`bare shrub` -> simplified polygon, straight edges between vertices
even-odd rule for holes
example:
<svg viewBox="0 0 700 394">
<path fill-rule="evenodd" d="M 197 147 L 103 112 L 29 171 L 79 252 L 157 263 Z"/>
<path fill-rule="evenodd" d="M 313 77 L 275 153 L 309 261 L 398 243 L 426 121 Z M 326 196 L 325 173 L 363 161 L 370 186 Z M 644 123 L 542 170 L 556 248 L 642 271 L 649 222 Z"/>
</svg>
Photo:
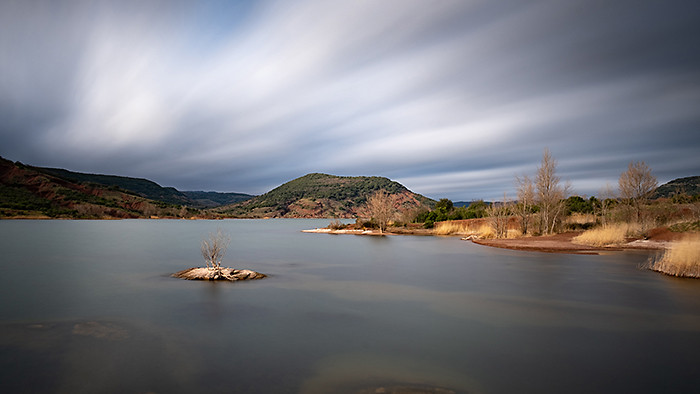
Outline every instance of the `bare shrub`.
<svg viewBox="0 0 700 394">
<path fill-rule="evenodd" d="M 377 225 L 381 234 L 385 231 L 390 221 L 395 213 L 393 196 L 383 190 L 379 190 L 367 199 L 367 209 L 372 219 Z"/>
<path fill-rule="evenodd" d="M 526 175 L 521 178 L 516 176 L 517 196 L 518 202 L 514 208 L 516 214 L 519 218 L 520 230 L 522 234 L 526 234 L 530 231 L 531 217 L 531 213 L 535 200 L 535 186 L 531 179 Z"/>
<path fill-rule="evenodd" d="M 489 222 L 495 234 L 496 238 L 506 238 L 508 230 L 508 222 L 510 215 L 511 205 L 508 201 L 505 194 L 502 202 L 494 202 L 488 207 L 487 211 L 489 218 Z"/>
<path fill-rule="evenodd" d="M 201 252 L 208 268 L 220 271 L 221 269 L 221 262 L 231 241 L 230 236 L 218 228 L 216 233 L 210 233 L 208 239 L 203 240 L 201 244 Z"/>
<path fill-rule="evenodd" d="M 630 162 L 628 166 L 628 170 L 622 173 L 618 181 L 621 198 L 633 208 L 636 215 L 636 220 L 641 222 L 642 214 L 642 208 L 658 185 L 656 178 L 652 174 L 650 168 L 643 162 Z"/>
<path fill-rule="evenodd" d="M 608 224 L 610 221 L 611 210 L 613 206 L 617 201 L 617 197 L 611 185 L 608 182 L 605 187 L 600 190 L 599 195 L 599 204 L 594 206 L 594 211 L 599 215 L 601 224 L 604 226 Z"/>
<path fill-rule="evenodd" d="M 670 247 L 661 256 L 651 259 L 645 268 L 669 275 L 680 277 L 700 278 L 700 234 L 692 234 L 679 241 L 673 242 Z"/>
<path fill-rule="evenodd" d="M 330 229 L 335 230 L 339 230 L 343 229 L 347 227 L 348 226 L 344 224 L 338 219 L 334 219 L 330 222 L 329 227 Z"/>
<path fill-rule="evenodd" d="M 560 179 L 556 174 L 556 159 L 554 159 L 548 149 L 545 148 L 540 166 L 537 170 L 535 181 L 536 193 L 536 197 L 540 210 L 539 214 L 540 218 L 540 232 L 544 234 L 549 234 L 554 233 L 557 226 L 560 222 L 565 210 L 565 202 L 569 189 L 568 185 L 563 187 L 560 183 Z"/>
</svg>

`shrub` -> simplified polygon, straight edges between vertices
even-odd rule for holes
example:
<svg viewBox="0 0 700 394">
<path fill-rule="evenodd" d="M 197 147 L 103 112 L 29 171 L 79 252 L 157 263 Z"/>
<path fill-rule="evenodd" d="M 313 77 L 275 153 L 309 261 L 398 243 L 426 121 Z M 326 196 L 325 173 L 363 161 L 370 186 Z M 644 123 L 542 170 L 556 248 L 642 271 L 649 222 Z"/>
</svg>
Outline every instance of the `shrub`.
<svg viewBox="0 0 700 394">
<path fill-rule="evenodd" d="M 338 230 L 343 229 L 347 227 L 347 225 L 343 224 L 340 220 L 336 219 L 335 219 L 331 221 L 329 225 L 329 228 L 333 230 Z"/>
</svg>

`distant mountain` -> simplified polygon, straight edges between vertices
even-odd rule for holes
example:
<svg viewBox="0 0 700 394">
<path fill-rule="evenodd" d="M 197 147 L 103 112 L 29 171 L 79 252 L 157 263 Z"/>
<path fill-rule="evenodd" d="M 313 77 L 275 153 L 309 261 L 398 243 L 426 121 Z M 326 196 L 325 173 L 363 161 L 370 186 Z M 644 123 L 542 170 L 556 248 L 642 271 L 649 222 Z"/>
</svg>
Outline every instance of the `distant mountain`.
<svg viewBox="0 0 700 394">
<path fill-rule="evenodd" d="M 207 208 L 211 208 L 224 205 L 228 205 L 248 200 L 256 196 L 242 193 L 225 193 L 209 191 L 183 191 L 182 193 L 195 203 L 198 207 Z"/>
<path fill-rule="evenodd" d="M 126 191 L 115 185 L 108 186 L 94 182 L 78 181 L 70 178 L 71 172 L 49 171 L 13 162 L 0 158 L 0 217 L 48 217 L 71 218 L 136 218 L 156 216 L 163 217 L 182 217 L 190 215 L 198 211 L 160 201 L 151 200 Z M 59 172 L 62 176 L 52 175 Z"/>
<path fill-rule="evenodd" d="M 454 202 L 453 205 L 455 208 L 459 207 L 463 207 L 468 208 L 471 204 L 475 202 L 476 201 L 456 201 L 458 202 Z"/>
<path fill-rule="evenodd" d="M 382 177 L 369 177 L 365 176 L 349 177 L 312 173 L 286 183 L 266 193 L 243 202 L 228 206 L 221 207 L 215 210 L 225 215 L 241 217 L 272 217 L 313 218 L 349 218 L 364 214 L 365 204 L 368 197 L 378 190 L 384 190 L 397 198 L 396 207 L 400 210 L 406 210 L 416 208 L 430 208 L 435 202 L 421 195 L 412 192 L 399 183 Z"/>
<path fill-rule="evenodd" d="M 673 195 L 685 194 L 689 196 L 700 194 L 700 176 L 693 176 L 691 177 L 687 177 L 675 179 L 658 187 L 654 193 L 653 198 L 669 198 L 675 196 Z"/>
</svg>

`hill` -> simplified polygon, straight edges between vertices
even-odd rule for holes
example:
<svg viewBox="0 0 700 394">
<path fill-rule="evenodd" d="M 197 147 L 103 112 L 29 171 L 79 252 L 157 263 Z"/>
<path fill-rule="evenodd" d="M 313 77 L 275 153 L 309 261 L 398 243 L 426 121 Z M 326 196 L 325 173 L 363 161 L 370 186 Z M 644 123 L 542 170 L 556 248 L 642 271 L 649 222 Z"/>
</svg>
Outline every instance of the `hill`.
<svg viewBox="0 0 700 394">
<path fill-rule="evenodd" d="M 700 176 L 695 176 L 691 177 L 687 177 L 675 179 L 657 188 L 654 193 L 653 198 L 670 198 L 676 195 L 680 195 L 685 194 L 685 195 L 692 196 L 700 194 Z"/>
<path fill-rule="evenodd" d="M 41 217 L 64 218 L 138 218 L 155 216 L 164 217 L 176 217 L 189 216 L 197 211 L 160 201 L 151 200 L 123 190 L 116 186 L 107 186 L 90 182 L 81 182 L 53 175 L 49 172 L 0 158 L 0 217 Z"/>
<path fill-rule="evenodd" d="M 131 192 L 148 199 L 155 200 L 177 205 L 185 205 L 192 206 L 197 204 L 185 194 L 171 187 L 163 187 L 152 181 L 145 179 L 120 176 L 82 173 L 69 171 L 64 169 L 53 168 L 31 167 L 34 170 L 66 180 L 79 183 L 89 183 L 116 188 Z"/>
<path fill-rule="evenodd" d="M 225 193 L 210 191 L 183 191 L 182 193 L 192 201 L 199 207 L 204 208 L 211 208 L 224 205 L 228 205 L 248 200 L 255 196 L 242 193 Z"/>
<path fill-rule="evenodd" d="M 266 193 L 243 202 L 217 209 L 220 213 L 237 217 L 270 217 L 307 218 L 351 218 L 366 214 L 364 206 L 368 197 L 378 190 L 384 190 L 396 198 L 396 208 L 401 211 L 419 208 L 429 208 L 435 202 L 423 196 L 412 192 L 399 183 L 382 177 L 369 177 L 365 176 L 349 177 L 312 173 L 286 183 Z"/>
</svg>

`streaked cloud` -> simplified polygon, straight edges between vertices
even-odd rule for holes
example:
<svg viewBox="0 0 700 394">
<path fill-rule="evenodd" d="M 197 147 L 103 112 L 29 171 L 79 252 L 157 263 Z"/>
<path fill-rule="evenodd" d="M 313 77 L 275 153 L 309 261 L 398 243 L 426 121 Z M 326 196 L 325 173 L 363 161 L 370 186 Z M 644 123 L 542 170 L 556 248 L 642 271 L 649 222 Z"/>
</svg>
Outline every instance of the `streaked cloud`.
<svg viewBox="0 0 700 394">
<path fill-rule="evenodd" d="M 614 183 L 630 160 L 645 160 L 663 181 L 699 173 L 700 127 L 700 53 L 696 50 L 700 29 L 698 6 L 690 2 L 582 1 L 489 2 L 485 1 L 302 1 L 216 2 L 3 2 L 0 11 L 0 155 L 16 160 L 83 171 L 148 177 L 164 185 L 180 188 L 260 193 L 307 172 L 328 172 L 341 175 L 384 175 L 401 182 L 418 193 L 455 199 L 496 198 L 512 192 L 514 175 L 534 172 L 545 146 L 559 159 L 561 177 L 570 179 L 576 192 L 592 195 L 607 182 Z"/>
</svg>

